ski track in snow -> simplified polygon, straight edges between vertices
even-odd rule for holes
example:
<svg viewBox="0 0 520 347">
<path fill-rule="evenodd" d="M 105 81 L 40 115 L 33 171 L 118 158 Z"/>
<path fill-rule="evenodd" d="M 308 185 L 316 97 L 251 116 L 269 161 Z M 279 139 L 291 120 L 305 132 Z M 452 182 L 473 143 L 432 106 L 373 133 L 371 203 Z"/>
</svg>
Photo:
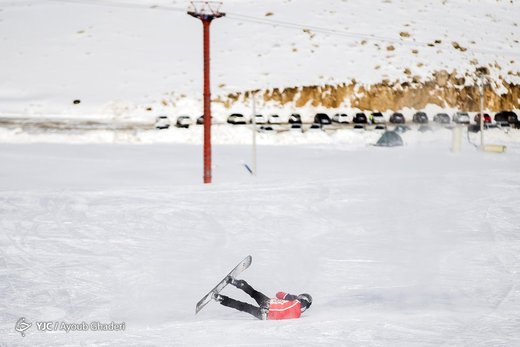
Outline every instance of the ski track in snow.
<svg viewBox="0 0 520 347">
<path fill-rule="evenodd" d="M 249 146 L 214 146 L 214 184 L 201 185 L 201 147 L 184 145 L 0 145 L 0 292 L 0 344 L 41 345 L 309 345 L 515 345 L 520 343 L 520 285 L 519 189 L 520 147 L 512 142 L 506 154 L 480 153 L 467 145 L 461 154 L 452 154 L 444 142 L 390 149 L 371 147 L 347 152 L 339 146 L 299 146 L 259 147 L 259 176 L 253 180 L 239 163 L 250 156 Z M 241 277 L 269 296 L 280 290 L 311 293 L 315 303 L 299 320 L 263 322 L 213 303 L 194 316 L 195 303 L 247 254 L 253 255 L 253 264 Z M 42 321 L 91 322 L 127 322 L 125 332 L 39 332 L 32 326 L 23 339 L 13 326 L 21 316 L 31 322 Z M 244 301 L 249 298 L 230 286 L 223 292 Z"/>
</svg>

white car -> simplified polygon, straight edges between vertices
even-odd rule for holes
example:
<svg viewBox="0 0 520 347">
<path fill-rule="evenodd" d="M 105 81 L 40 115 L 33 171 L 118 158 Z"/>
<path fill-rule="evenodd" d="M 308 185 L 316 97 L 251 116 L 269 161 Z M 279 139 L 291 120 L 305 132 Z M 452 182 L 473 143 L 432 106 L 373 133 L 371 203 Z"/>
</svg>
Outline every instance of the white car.
<svg viewBox="0 0 520 347">
<path fill-rule="evenodd" d="M 372 123 L 375 124 L 383 124 L 386 122 L 384 117 L 382 113 L 379 112 L 375 112 L 371 114 Z"/>
<path fill-rule="evenodd" d="M 271 115 L 270 114 L 269 120 L 269 124 L 280 124 L 281 122 L 281 120 L 279 116 L 275 114 Z"/>
<path fill-rule="evenodd" d="M 243 115 L 238 113 L 233 113 L 235 114 L 231 114 L 227 119 L 227 123 L 232 124 L 246 124 L 246 119 Z"/>
<path fill-rule="evenodd" d="M 267 122 L 266 117 L 260 114 L 256 114 L 258 115 L 255 115 L 255 123 L 258 124 L 266 124 Z"/>
<path fill-rule="evenodd" d="M 155 121 L 155 128 L 158 129 L 168 129 L 170 126 L 170 121 L 167 115 L 161 115 L 157 117 Z"/>
<path fill-rule="evenodd" d="M 452 118 L 453 122 L 460 124 L 469 124 L 470 122 L 470 118 L 468 113 L 466 112 L 456 112 L 453 116 Z"/>
<path fill-rule="evenodd" d="M 190 117 L 186 115 L 182 115 L 177 118 L 176 126 L 180 128 L 188 128 L 192 123 L 192 121 Z"/>
<path fill-rule="evenodd" d="M 338 123 L 350 123 L 351 121 L 351 117 L 344 113 L 337 113 L 332 117 L 332 121 Z"/>
</svg>

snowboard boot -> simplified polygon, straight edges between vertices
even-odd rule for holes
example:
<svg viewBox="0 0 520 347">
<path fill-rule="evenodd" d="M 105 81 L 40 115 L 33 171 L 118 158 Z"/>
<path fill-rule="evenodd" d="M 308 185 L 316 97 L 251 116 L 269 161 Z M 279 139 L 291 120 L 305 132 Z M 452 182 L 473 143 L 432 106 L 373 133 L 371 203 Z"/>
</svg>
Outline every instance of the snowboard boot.
<svg viewBox="0 0 520 347">
<path fill-rule="evenodd" d="M 261 316 L 261 320 L 268 320 L 269 307 L 262 307 L 260 308 Z"/>
<path fill-rule="evenodd" d="M 215 293 L 212 295 L 212 299 L 219 303 L 220 303 L 225 299 L 219 294 Z"/>
</svg>

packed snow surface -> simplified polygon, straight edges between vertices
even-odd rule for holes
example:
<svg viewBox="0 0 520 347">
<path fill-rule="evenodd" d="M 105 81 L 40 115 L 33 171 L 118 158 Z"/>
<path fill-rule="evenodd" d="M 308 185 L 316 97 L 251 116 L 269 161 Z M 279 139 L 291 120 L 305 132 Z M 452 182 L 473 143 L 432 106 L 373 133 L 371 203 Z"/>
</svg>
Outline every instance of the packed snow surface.
<svg viewBox="0 0 520 347">
<path fill-rule="evenodd" d="M 340 144 L 289 146 L 262 146 L 258 148 L 258 177 L 251 177 L 242 165 L 250 162 L 250 146 L 226 145 L 214 146 L 213 184 L 202 185 L 202 151 L 199 145 L 167 144 L 139 145 L 91 144 L 0 144 L 0 345 L 211 345 L 390 345 L 511 346 L 520 344 L 520 175 L 520 145 L 509 142 L 506 154 L 479 152 L 467 144 L 459 154 L 449 152 L 449 142 L 439 141 L 390 149 L 365 146 L 356 150 Z M 255 288 L 271 296 L 281 289 L 293 293 L 311 293 L 315 302 L 300 320 L 262 321 L 212 302 L 195 316 L 195 303 L 248 254 L 253 255 L 253 265 L 241 275 Z M 35 323 L 43 321 L 74 323 L 126 323 L 124 332 L 73 331 L 38 332 Z M 33 324 L 22 337 L 14 326 L 21 317 Z M 230 285 L 223 293 L 242 300 L 251 300 Z"/>
</svg>

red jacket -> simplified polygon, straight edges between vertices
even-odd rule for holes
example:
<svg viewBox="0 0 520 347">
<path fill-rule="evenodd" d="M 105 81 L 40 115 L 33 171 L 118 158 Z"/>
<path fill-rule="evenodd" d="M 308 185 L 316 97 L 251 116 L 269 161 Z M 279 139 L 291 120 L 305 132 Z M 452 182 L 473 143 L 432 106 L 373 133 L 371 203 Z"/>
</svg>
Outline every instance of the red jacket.
<svg viewBox="0 0 520 347">
<path fill-rule="evenodd" d="M 301 305 L 298 300 L 294 300 L 295 296 L 281 292 L 276 293 L 276 299 L 271 299 L 269 308 L 268 317 L 269 320 L 277 320 L 299 318 L 301 314 Z M 294 299 L 292 300 L 284 300 L 286 299 Z"/>
</svg>

